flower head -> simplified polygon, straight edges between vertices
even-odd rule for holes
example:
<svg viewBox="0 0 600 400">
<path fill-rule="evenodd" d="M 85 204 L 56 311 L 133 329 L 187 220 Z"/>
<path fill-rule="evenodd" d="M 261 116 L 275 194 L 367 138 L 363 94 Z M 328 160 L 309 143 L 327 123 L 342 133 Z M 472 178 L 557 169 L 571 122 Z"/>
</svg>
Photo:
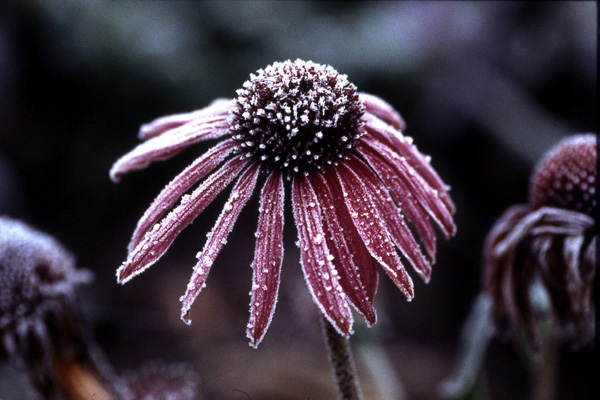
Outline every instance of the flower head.
<svg viewBox="0 0 600 400">
<path fill-rule="evenodd" d="M 89 351 L 91 346 L 87 327 L 80 318 L 75 295 L 76 286 L 91 279 L 91 274 L 84 270 L 76 270 L 73 256 L 53 238 L 18 221 L 5 217 L 0 217 L 0 357 L 8 357 L 27 377 L 34 392 L 41 398 L 55 399 L 61 393 L 57 383 L 57 371 L 63 363 L 76 358 L 89 361 L 93 358 Z"/>
<path fill-rule="evenodd" d="M 566 328 L 574 328 L 573 336 L 578 343 L 584 343 L 590 338 L 592 327 L 592 307 L 591 294 L 595 269 L 595 254 L 596 170 L 597 148 L 595 135 L 587 134 L 567 138 L 551 149 L 539 163 L 532 174 L 529 197 L 529 204 L 513 206 L 498 220 L 487 237 L 484 255 L 484 287 L 492 295 L 494 316 L 499 327 L 507 327 L 514 332 L 524 329 L 534 345 L 538 340 L 537 323 L 548 309 L 555 320 Z"/>
<path fill-rule="evenodd" d="M 157 261 L 165 252 L 178 234 L 204 210 L 222 190 L 238 177 L 226 204 L 201 252 L 185 294 L 181 297 L 183 321 L 190 323 L 190 307 L 206 282 L 209 271 L 243 207 L 251 195 L 260 175 L 264 176 L 260 202 L 253 271 L 253 281 L 247 334 L 253 347 L 260 343 L 271 321 L 277 297 L 283 252 L 282 236 L 285 183 L 290 181 L 294 217 L 299 235 L 302 269 L 314 301 L 340 334 L 350 335 L 353 321 L 349 305 L 370 325 L 377 321 L 373 303 L 378 282 L 377 269 L 378 263 L 409 300 L 413 298 L 413 283 L 404 266 L 408 262 L 425 281 L 429 280 L 436 253 L 436 243 L 432 219 L 447 238 L 456 233 L 453 218 L 454 206 L 448 194 L 448 188 L 429 164 L 429 159 L 418 151 L 410 138 L 403 135 L 404 121 L 390 105 L 377 97 L 357 92 L 356 87 L 330 66 L 297 60 L 276 63 L 251 75 L 234 100 L 219 100 L 199 111 L 160 118 L 141 128 L 139 137 L 146 141 L 117 161 L 111 170 L 113 180 L 132 170 L 146 167 L 152 161 L 166 159 L 194 143 L 217 138 L 223 139 L 183 171 L 160 193 L 139 221 L 129 246 L 128 258 L 117 271 L 118 282 L 125 283 Z"/>
</svg>

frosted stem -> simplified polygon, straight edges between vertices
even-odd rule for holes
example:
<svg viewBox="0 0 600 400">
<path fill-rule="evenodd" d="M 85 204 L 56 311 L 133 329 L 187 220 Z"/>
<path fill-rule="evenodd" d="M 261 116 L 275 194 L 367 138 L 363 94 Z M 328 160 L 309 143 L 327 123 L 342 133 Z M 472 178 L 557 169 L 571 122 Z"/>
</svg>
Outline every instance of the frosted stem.
<svg viewBox="0 0 600 400">
<path fill-rule="evenodd" d="M 339 334 L 323 315 L 321 317 L 324 337 L 328 352 L 328 354 L 340 400 L 361 400 L 363 399 L 348 339 Z"/>
</svg>

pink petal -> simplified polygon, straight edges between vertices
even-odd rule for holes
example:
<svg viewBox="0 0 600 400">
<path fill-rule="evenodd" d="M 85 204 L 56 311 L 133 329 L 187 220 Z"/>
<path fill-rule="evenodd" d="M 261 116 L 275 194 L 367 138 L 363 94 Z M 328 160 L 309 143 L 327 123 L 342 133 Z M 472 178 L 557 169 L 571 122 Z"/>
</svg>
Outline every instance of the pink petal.
<svg viewBox="0 0 600 400">
<path fill-rule="evenodd" d="M 151 227 L 163 216 L 165 212 L 172 208 L 177 200 L 195 184 L 202 179 L 211 171 L 219 165 L 231 152 L 235 147 L 236 142 L 232 139 L 228 139 L 219 143 L 196 160 L 168 184 L 155 199 L 138 222 L 127 250 L 131 253 L 137 246 Z"/>
<path fill-rule="evenodd" d="M 399 192 L 394 192 L 395 185 L 389 181 L 394 181 L 400 183 L 406 189 L 415 196 L 415 198 L 424 209 L 430 217 L 434 219 L 446 237 L 452 236 L 455 232 L 456 228 L 450 210 L 448 210 L 439 196 L 440 192 L 430 186 L 408 162 L 406 158 L 400 156 L 384 144 L 375 140 L 367 135 L 361 138 L 360 152 L 388 186 L 399 203 L 404 196 Z"/>
<path fill-rule="evenodd" d="M 118 182 L 123 174 L 136 170 L 142 169 L 148 166 L 151 162 L 155 161 L 168 159 L 187 147 L 198 142 L 218 138 L 228 133 L 229 125 L 226 116 L 214 116 L 197 119 L 189 123 L 168 131 L 159 136 L 152 138 L 141 144 L 115 162 L 111 169 L 110 174 L 112 180 Z"/>
<path fill-rule="evenodd" d="M 349 248 L 356 263 L 361 269 L 361 273 L 360 277 L 367 293 L 368 298 L 372 303 L 377 290 L 378 282 L 378 268 L 377 261 L 371 256 L 355 226 L 349 211 L 345 204 L 345 201 L 339 181 L 335 173 L 332 169 L 327 169 L 323 175 L 327 182 L 329 190 L 333 200 L 337 217 Z"/>
<path fill-rule="evenodd" d="M 365 286 L 361 275 L 364 268 L 367 275 L 372 274 L 371 268 L 374 261 L 361 241 L 357 251 L 365 253 L 370 260 L 368 264 L 363 265 L 355 263 L 354 256 L 355 248 L 350 248 L 346 237 L 347 233 L 337 216 L 336 208 L 345 208 L 344 203 L 336 203 L 329 188 L 329 183 L 320 172 L 316 172 L 311 175 L 311 182 L 319 200 L 319 205 L 323 212 L 324 229 L 327 242 L 327 246 L 330 250 L 335 268 L 339 272 L 340 282 L 350 302 L 363 319 L 367 322 L 369 326 L 376 322 L 376 313 L 372 304 L 373 296 L 369 296 L 369 291 Z M 345 220 L 349 222 L 352 230 L 356 231 L 351 221 Z"/>
<path fill-rule="evenodd" d="M 145 270 L 157 261 L 165 252 L 181 231 L 199 215 L 214 199 L 240 172 L 249 161 L 244 157 L 236 157 L 229 161 L 209 177 L 195 190 L 189 195 L 183 196 L 180 204 L 150 230 L 143 239 L 129 255 L 127 260 L 117 271 L 118 283 L 124 283 Z"/>
<path fill-rule="evenodd" d="M 210 104 L 209 106 L 202 109 L 186 113 L 182 113 L 166 116 L 156 119 L 149 123 L 141 126 L 138 136 L 142 141 L 162 134 L 169 130 L 173 129 L 199 118 L 221 116 L 227 114 L 234 100 L 226 99 L 217 99 Z"/>
<path fill-rule="evenodd" d="M 326 243 L 322 222 L 322 215 L 315 192 L 307 178 L 303 175 L 296 175 L 293 180 L 292 202 L 294 215 L 299 235 L 301 252 L 301 263 L 305 278 L 314 300 L 322 312 L 341 335 L 349 336 L 352 332 L 353 317 L 346 301 L 346 297 L 339 281 L 339 276 L 332 262 L 330 253 Z"/>
<path fill-rule="evenodd" d="M 250 344 L 256 348 L 263 338 L 271 322 L 277 300 L 280 277 L 280 272 L 283 255 L 282 235 L 284 219 L 284 190 L 282 173 L 275 171 L 268 176 L 262 191 L 260 205 L 260 212 L 256 237 L 255 257 L 252 265 L 253 271 L 253 282 L 250 306 L 250 317 L 247 327 L 247 336 L 250 340 Z"/>
<path fill-rule="evenodd" d="M 335 169 L 343 191 L 343 195 L 353 221 L 365 245 L 372 255 L 382 266 L 388 275 L 410 301 L 413 296 L 413 284 L 411 279 L 402 264 L 391 240 L 390 235 L 371 195 L 355 172 L 345 163 L 340 163 Z"/>
<path fill-rule="evenodd" d="M 431 264 L 435 263 L 436 247 L 436 240 L 435 233 L 426 212 L 413 195 L 407 186 L 396 174 L 394 170 L 385 163 L 381 162 L 377 162 L 377 158 L 370 160 L 362 154 L 362 146 L 357 149 L 362 156 L 366 158 L 370 165 L 383 181 L 395 199 L 398 205 L 419 234 L 430 260 Z"/>
<path fill-rule="evenodd" d="M 445 185 L 437 173 L 430 164 L 429 157 L 422 155 L 412 143 L 412 138 L 407 138 L 400 132 L 391 128 L 381 121 L 366 114 L 363 118 L 367 121 L 366 126 L 367 132 L 374 138 L 389 145 L 393 149 L 398 152 L 400 156 L 406 157 L 408 162 L 423 178 L 431 187 L 438 191 L 438 194 L 451 214 L 455 212 L 455 207 L 448 193 L 449 186 Z"/>
<path fill-rule="evenodd" d="M 234 187 L 230 196 L 212 230 L 208 237 L 207 241 L 203 250 L 199 257 L 185 294 L 179 299 L 182 303 L 181 314 L 181 318 L 187 325 L 191 324 L 190 313 L 190 308 L 203 287 L 211 267 L 222 247 L 226 244 L 228 235 L 229 235 L 241 211 L 251 196 L 255 186 L 257 177 L 260 171 L 258 164 L 253 163 L 242 175 Z"/>
<path fill-rule="evenodd" d="M 387 189 L 381 181 L 370 168 L 355 156 L 351 156 L 351 160 L 348 162 L 352 169 L 365 184 L 365 188 L 369 190 L 381 215 L 384 216 L 383 220 L 395 244 L 421 277 L 427 282 L 429 281 L 431 272 L 431 266 L 425 258 L 420 250 L 419 245 L 413 235 L 393 201 Z"/>
<path fill-rule="evenodd" d="M 359 93 L 359 97 L 365 106 L 367 112 L 383 120 L 397 129 L 402 131 L 406 128 L 406 124 L 400 115 L 390 104 L 378 97 L 365 93 Z"/>
</svg>

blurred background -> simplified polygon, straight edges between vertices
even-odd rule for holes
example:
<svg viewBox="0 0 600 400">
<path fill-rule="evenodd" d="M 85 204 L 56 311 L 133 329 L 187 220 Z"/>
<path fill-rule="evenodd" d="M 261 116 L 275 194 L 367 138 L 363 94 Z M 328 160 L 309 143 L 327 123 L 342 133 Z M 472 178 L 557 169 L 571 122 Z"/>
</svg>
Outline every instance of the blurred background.
<svg viewBox="0 0 600 400">
<path fill-rule="evenodd" d="M 379 321 L 371 330 L 358 318 L 352 342 L 366 399 L 379 399 L 387 389 L 398 399 L 437 399 L 439 385 L 453 371 L 461 327 L 480 288 L 480 264 L 483 239 L 495 220 L 510 205 L 526 202 L 529 175 L 539 157 L 560 139 L 573 133 L 597 132 L 597 2 L 221 2 L 39 1 L 6 1 L 0 4 L 0 214 L 14 216 L 57 237 L 76 254 L 80 266 L 94 271 L 95 282 L 81 290 L 82 303 L 98 341 L 119 373 L 154 359 L 189 362 L 200 375 L 205 399 L 335 399 L 335 392 L 321 337 L 319 318 L 302 277 L 293 222 L 288 217 L 285 232 L 286 249 L 279 300 L 272 325 L 258 351 L 249 347 L 245 335 L 258 204 L 256 194 L 241 217 L 192 310 L 193 325 L 189 328 L 179 320 L 179 302 L 198 253 L 226 198 L 222 195 L 176 242 L 154 267 L 125 286 L 116 285 L 115 271 L 126 256 L 126 245 L 140 215 L 168 181 L 212 144 L 199 144 L 171 159 L 125 177 L 117 186 L 107 176 L 113 162 L 137 144 L 138 126 L 160 116 L 202 108 L 218 97 L 233 97 L 249 74 L 276 61 L 299 58 L 332 65 L 363 91 L 382 97 L 400 111 L 407 123 L 407 132 L 448 184 L 457 207 L 458 234 L 448 242 L 439 237 L 439 252 L 430 285 L 415 279 L 415 299 L 409 304 L 382 272 L 376 305 Z M 494 339 L 487 351 L 482 379 L 489 399 L 528 398 L 531 381 L 526 361 L 512 343 Z M 561 354 L 559 393 L 561 399 L 591 399 L 592 346 Z M 24 399 L 24 390 L 10 364 L 0 364 L 0 399 Z"/>
</svg>

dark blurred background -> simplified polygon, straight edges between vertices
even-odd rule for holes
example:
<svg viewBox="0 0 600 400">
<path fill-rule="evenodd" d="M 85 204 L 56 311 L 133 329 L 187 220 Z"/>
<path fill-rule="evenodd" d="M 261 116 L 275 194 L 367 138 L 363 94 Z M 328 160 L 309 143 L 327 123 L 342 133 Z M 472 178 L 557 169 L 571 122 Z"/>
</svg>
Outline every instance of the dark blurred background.
<svg viewBox="0 0 600 400">
<path fill-rule="evenodd" d="M 83 306 L 101 345 L 119 373 L 151 359 L 189 362 L 200 373 L 205 399 L 334 399 L 335 393 L 320 334 L 320 322 L 300 271 L 292 219 L 286 219 L 286 252 L 278 306 L 270 330 L 257 351 L 249 347 L 245 335 L 257 214 L 257 194 L 246 208 L 192 310 L 193 324 L 188 328 L 179 319 L 179 296 L 183 293 L 196 257 L 223 204 L 223 195 L 188 229 L 152 269 L 125 286 L 117 286 L 114 272 L 126 256 L 126 246 L 137 220 L 158 192 L 179 171 L 212 144 L 198 144 L 172 159 L 126 177 L 117 186 L 107 176 L 113 161 L 136 145 L 138 126 L 159 116 L 201 108 L 217 97 L 231 97 L 252 72 L 275 61 L 299 58 L 332 65 L 363 91 L 383 97 L 401 112 L 420 150 L 432 156 L 432 164 L 449 185 L 457 208 L 458 235 L 448 242 L 439 237 L 439 252 L 430 285 L 415 280 L 416 298 L 408 304 L 382 272 L 377 302 L 379 323 L 369 330 L 357 319 L 352 341 L 366 399 L 377 399 L 384 390 L 396 392 L 393 398 L 437 399 L 439 383 L 452 372 L 462 324 L 479 289 L 481 249 L 484 237 L 497 217 L 510 205 L 526 202 L 529 175 L 538 158 L 565 135 L 597 131 L 597 2 L 249 2 L 9 1 L 0 3 L 0 213 L 16 217 L 57 237 L 78 256 L 79 265 L 95 272 L 95 282 L 82 291 Z M 531 382 L 527 363 L 511 343 L 493 340 L 486 356 L 484 376 L 490 399 L 528 398 Z M 588 347 L 574 353 L 562 352 L 559 391 L 560 399 L 591 399 L 592 349 Z M 23 399 L 24 392 L 9 364 L 0 365 L 0 399 Z"/>
</svg>

